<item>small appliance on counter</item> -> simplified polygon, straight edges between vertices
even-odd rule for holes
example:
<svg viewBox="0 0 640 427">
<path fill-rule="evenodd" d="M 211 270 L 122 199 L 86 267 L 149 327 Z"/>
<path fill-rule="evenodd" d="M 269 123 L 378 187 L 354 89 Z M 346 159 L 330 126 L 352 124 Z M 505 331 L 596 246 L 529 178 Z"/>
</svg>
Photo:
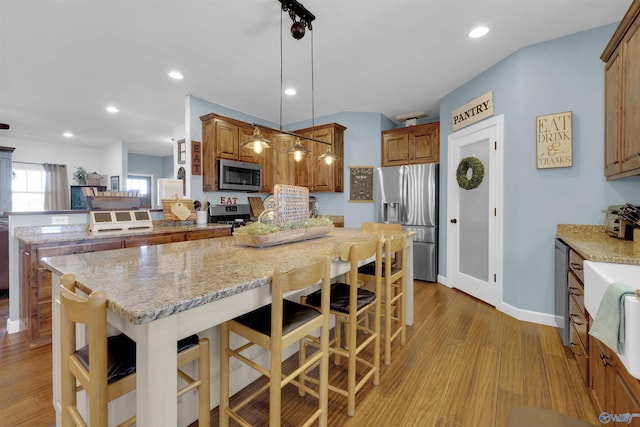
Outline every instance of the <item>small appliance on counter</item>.
<svg viewBox="0 0 640 427">
<path fill-rule="evenodd" d="M 209 207 L 209 214 L 208 223 L 231 224 L 233 229 L 234 229 L 252 222 L 250 214 L 250 204 L 219 205 L 211 204 Z"/>
<path fill-rule="evenodd" d="M 609 236 L 627 240 L 633 240 L 633 228 L 640 226 L 640 207 L 629 204 L 623 205 L 615 205 L 609 206 L 607 210 L 603 211 L 606 214 L 605 219 L 605 231 Z"/>
</svg>

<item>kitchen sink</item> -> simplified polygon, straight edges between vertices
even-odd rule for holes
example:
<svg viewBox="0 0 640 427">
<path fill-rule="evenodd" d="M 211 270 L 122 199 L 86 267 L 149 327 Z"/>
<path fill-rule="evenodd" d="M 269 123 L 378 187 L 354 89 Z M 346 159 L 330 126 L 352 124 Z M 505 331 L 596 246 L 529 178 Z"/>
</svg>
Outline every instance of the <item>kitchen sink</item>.
<svg viewBox="0 0 640 427">
<path fill-rule="evenodd" d="M 585 307 L 591 317 L 595 318 L 601 300 L 609 284 L 617 282 L 628 284 L 636 289 L 640 289 L 640 265 L 633 265 L 584 261 L 584 299 Z M 623 364 L 633 377 L 640 379 L 640 300 L 635 296 L 625 296 L 625 343 L 620 345 L 618 355 Z"/>
</svg>

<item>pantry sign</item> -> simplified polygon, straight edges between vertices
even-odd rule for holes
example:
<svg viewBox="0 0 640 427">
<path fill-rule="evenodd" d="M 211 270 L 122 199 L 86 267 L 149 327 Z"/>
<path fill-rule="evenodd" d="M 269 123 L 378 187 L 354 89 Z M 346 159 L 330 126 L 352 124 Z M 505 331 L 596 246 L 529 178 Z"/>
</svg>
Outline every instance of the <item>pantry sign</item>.
<svg viewBox="0 0 640 427">
<path fill-rule="evenodd" d="M 494 114 L 492 92 L 490 91 L 472 100 L 466 104 L 458 108 L 452 112 L 452 128 L 454 132 L 462 128 L 477 122 Z"/>
<path fill-rule="evenodd" d="M 536 117 L 536 136 L 537 158 L 537 169 L 568 167 L 572 167 L 572 111 Z"/>
</svg>

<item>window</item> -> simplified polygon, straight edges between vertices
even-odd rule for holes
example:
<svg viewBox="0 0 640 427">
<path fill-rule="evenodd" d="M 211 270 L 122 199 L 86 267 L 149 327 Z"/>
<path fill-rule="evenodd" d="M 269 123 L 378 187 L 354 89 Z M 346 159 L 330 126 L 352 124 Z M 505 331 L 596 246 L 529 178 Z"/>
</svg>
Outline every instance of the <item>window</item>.
<svg viewBox="0 0 640 427">
<path fill-rule="evenodd" d="M 12 184 L 12 211 L 18 212 L 35 211 L 44 211 L 45 172 L 42 165 L 29 164 L 14 162 L 12 166 L 13 175 Z"/>
<path fill-rule="evenodd" d="M 138 195 L 140 198 L 141 203 L 140 206 L 142 208 L 151 208 L 151 192 L 152 178 L 151 176 L 137 175 L 128 175 L 127 180 L 127 186 L 126 188 L 128 191 L 133 190 L 138 190 Z"/>
</svg>

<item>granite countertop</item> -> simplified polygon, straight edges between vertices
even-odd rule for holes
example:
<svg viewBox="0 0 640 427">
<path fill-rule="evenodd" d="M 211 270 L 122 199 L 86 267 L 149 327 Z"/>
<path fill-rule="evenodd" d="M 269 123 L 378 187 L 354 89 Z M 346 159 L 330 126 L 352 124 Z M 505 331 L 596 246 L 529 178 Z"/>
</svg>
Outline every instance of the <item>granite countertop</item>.
<svg viewBox="0 0 640 427">
<path fill-rule="evenodd" d="M 148 230 L 141 230 L 124 232 L 95 234 L 88 231 L 88 224 L 70 225 L 59 225 L 15 227 L 15 236 L 21 243 L 30 244 L 52 243 L 82 240 L 87 240 L 117 237 L 152 235 L 177 232 L 196 231 L 207 229 L 222 228 L 230 228 L 232 225 L 224 224 L 215 224 L 197 225 L 192 221 L 153 221 L 153 228 Z"/>
<path fill-rule="evenodd" d="M 564 241 L 584 258 L 591 261 L 611 263 L 628 264 L 640 265 L 640 242 L 618 239 L 614 237 L 610 237 L 605 231 L 604 226 L 592 225 L 584 225 L 558 224 L 556 235 Z"/>
<path fill-rule="evenodd" d="M 302 266 L 319 256 L 328 255 L 335 260 L 338 256 L 340 247 L 347 242 L 367 241 L 377 236 L 355 230 L 339 228 L 320 238 L 265 248 L 253 248 L 237 245 L 233 236 L 142 247 L 136 247 L 46 258 L 42 261 L 52 271 L 58 274 L 74 273 L 80 289 L 87 294 L 95 290 L 105 290 L 108 300 L 108 308 L 133 324 L 142 324 L 183 311 L 254 288 L 270 284 L 272 272 L 276 264 L 285 271 Z"/>
</svg>

